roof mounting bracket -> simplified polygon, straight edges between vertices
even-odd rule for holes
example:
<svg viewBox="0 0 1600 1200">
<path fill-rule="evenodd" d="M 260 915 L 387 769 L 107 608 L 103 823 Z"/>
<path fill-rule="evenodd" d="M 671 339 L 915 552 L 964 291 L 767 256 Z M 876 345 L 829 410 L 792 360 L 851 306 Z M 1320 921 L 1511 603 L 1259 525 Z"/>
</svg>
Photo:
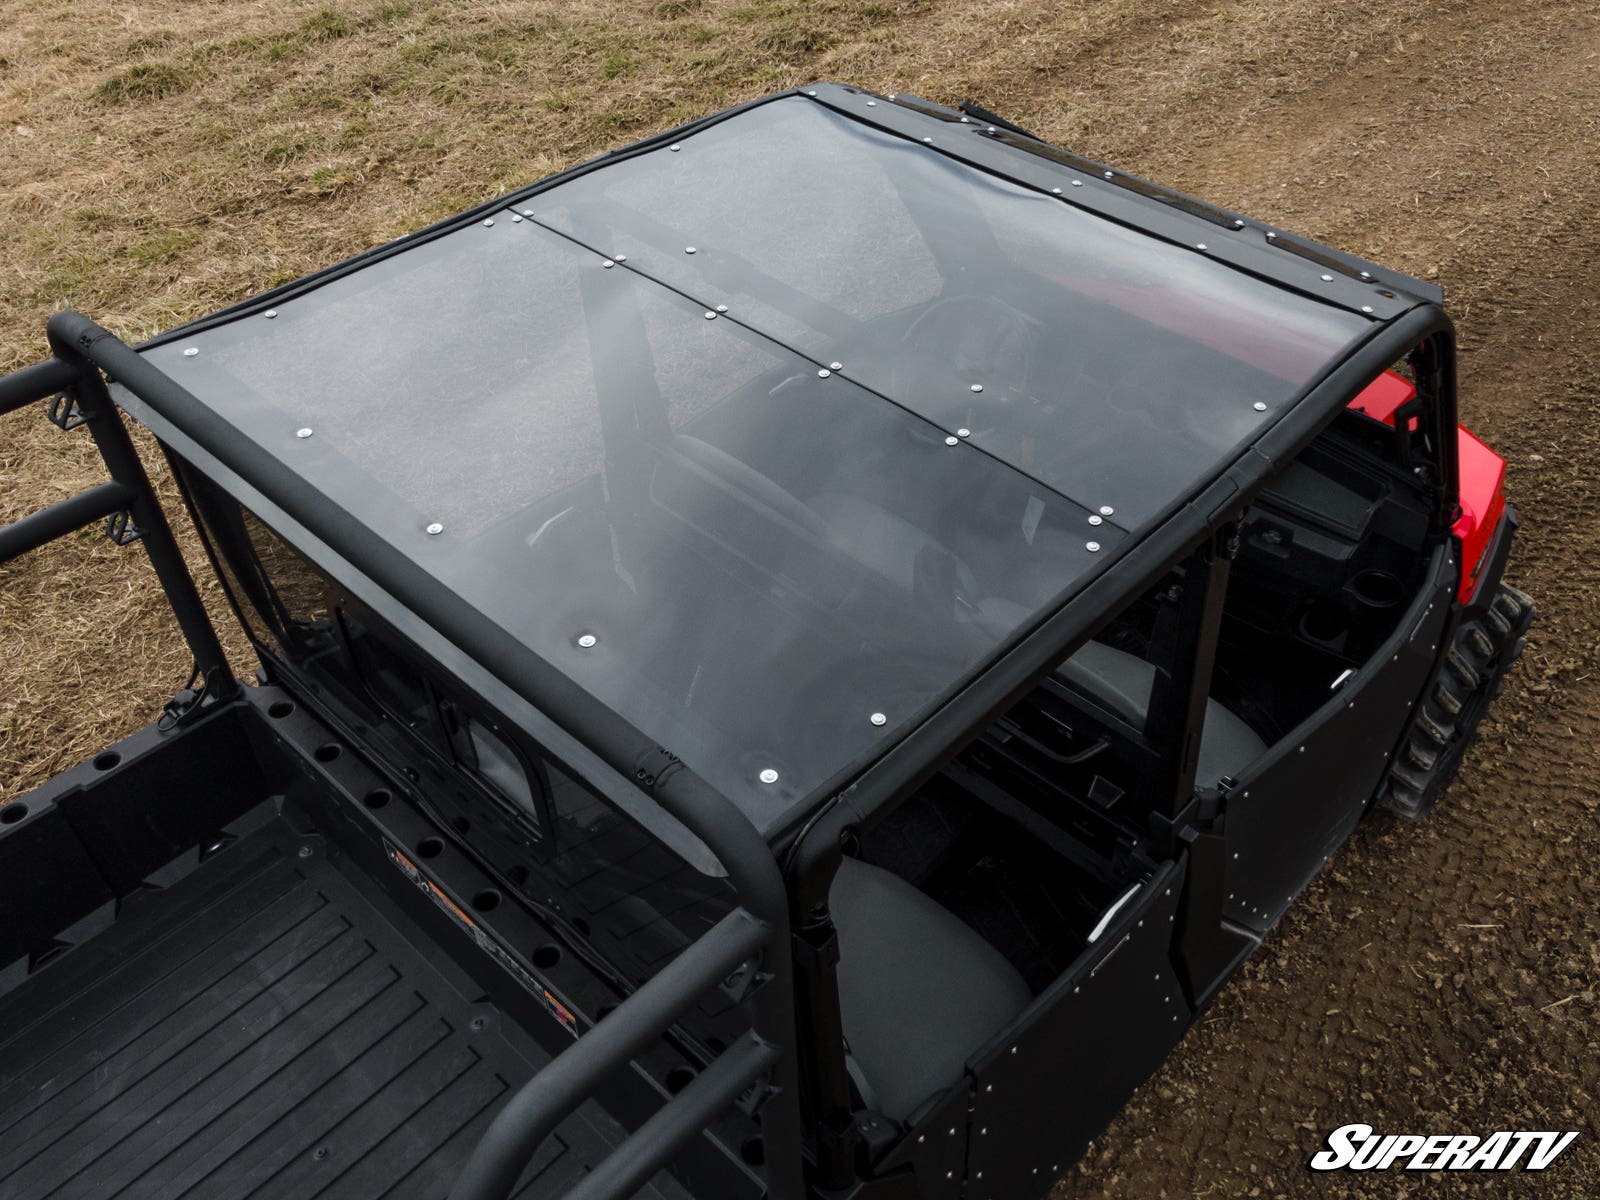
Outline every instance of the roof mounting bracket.
<svg viewBox="0 0 1600 1200">
<path fill-rule="evenodd" d="M 64 432 L 73 430 L 87 423 L 88 417 L 81 408 L 76 391 L 64 390 L 56 393 L 48 399 L 46 414 L 48 419 Z"/>
<path fill-rule="evenodd" d="M 111 514 L 107 521 L 105 536 L 117 546 L 127 546 L 143 538 L 145 531 L 136 525 L 131 510 L 122 509 Z"/>
<path fill-rule="evenodd" d="M 1037 135 L 1008 120 L 972 101 L 968 100 L 960 102 L 959 110 L 986 123 L 1032 139 L 1042 141 Z"/>
</svg>

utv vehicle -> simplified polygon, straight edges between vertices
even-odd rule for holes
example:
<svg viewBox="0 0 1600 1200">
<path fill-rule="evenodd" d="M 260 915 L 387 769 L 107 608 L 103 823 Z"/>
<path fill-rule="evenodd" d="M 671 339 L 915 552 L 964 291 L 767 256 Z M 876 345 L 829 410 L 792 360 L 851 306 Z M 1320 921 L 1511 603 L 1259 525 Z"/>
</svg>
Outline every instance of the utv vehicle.
<svg viewBox="0 0 1600 1200">
<path fill-rule="evenodd" d="M 4 560 L 100 518 L 115 541 L 144 543 L 194 655 L 195 674 L 154 725 L 0 809 L 0 1176 L 5 1196 L 684 1197 L 1018 1198 L 1043 1194 L 1149 1074 L 1371 807 L 1417 818 L 1436 800 L 1523 641 L 1532 606 L 1501 579 L 1517 519 L 1502 497 L 1503 462 L 1456 422 L 1455 340 L 1437 288 L 1058 150 L 984 111 L 821 85 L 740 107 L 632 146 L 133 348 L 73 312 L 50 320 L 51 358 L 0 381 L 0 411 L 46 401 L 51 419 L 95 438 L 112 480 L 0 530 Z M 260 667 L 244 687 L 228 665 L 117 408 L 158 438 Z"/>
</svg>

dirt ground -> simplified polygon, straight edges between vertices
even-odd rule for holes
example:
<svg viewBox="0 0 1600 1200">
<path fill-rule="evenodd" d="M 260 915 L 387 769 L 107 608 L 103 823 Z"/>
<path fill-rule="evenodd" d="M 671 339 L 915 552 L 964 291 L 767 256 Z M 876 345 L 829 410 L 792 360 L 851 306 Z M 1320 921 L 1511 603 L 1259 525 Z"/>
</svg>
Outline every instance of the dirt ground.
<svg viewBox="0 0 1600 1200">
<path fill-rule="evenodd" d="M 133 338 L 322 265 L 605 147 L 747 97 L 818 77 L 992 106 L 1056 142 L 1442 283 L 1461 331 L 1463 419 L 1510 458 L 1509 493 L 1525 520 L 1511 575 L 1541 607 L 1527 655 L 1442 807 L 1418 828 L 1372 819 L 1057 1190 L 1058 1197 L 1600 1195 L 1596 978 L 1600 973 L 1600 604 L 1600 425 L 1600 12 L 1592 0 L 1316 0 L 842 3 L 794 0 L 340 5 L 172 0 L 79 9 L 56 0 L 7 0 L 0 32 L 0 369 L 42 356 L 44 317 L 71 304 Z M 147 566 L 88 532 L 0 570 L 0 799 L 148 721 L 188 668 Z M 1396 1133 L 1576 1128 L 1579 1141 L 1543 1176 L 1311 1175 L 1304 1165 L 1328 1129 L 1353 1120 Z M 14 416 L 0 425 L 0 521 L 95 480 L 87 439 Z"/>
</svg>

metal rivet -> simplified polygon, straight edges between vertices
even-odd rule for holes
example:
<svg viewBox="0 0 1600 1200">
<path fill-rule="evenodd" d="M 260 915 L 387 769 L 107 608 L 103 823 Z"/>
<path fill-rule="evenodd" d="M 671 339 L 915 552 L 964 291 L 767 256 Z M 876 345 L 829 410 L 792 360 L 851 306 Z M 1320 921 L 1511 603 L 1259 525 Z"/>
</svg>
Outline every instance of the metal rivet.
<svg viewBox="0 0 1600 1200">
<path fill-rule="evenodd" d="M 1203 243 L 1196 243 L 1196 249 L 1202 251 L 1206 251 L 1208 248 L 1207 244 Z"/>
<path fill-rule="evenodd" d="M 1114 172 L 1109 170 L 1104 173 L 1104 178 L 1110 179 L 1114 177 Z"/>
<path fill-rule="evenodd" d="M 494 225 L 494 221 L 491 217 L 483 221 L 483 225 L 486 227 L 491 227 Z"/>
<path fill-rule="evenodd" d="M 444 527 L 441 523 L 435 522 L 429 524 L 426 528 L 426 532 L 430 535 L 440 535 L 443 531 Z"/>
<path fill-rule="evenodd" d="M 704 314 L 704 318 L 707 320 L 714 320 L 717 316 L 717 312 L 708 309 Z"/>
<path fill-rule="evenodd" d="M 1103 516 L 1109 516 L 1114 515 L 1114 507 L 1107 505 L 1102 505 L 1099 509 L 1100 514 Z"/>
<path fill-rule="evenodd" d="M 1018 1053 L 1018 1046 L 1013 1046 L 1010 1050 L 1010 1054 L 1015 1055 Z"/>
<path fill-rule="evenodd" d="M 867 106 L 871 107 L 875 107 L 877 103 L 874 99 L 866 101 Z"/>
<path fill-rule="evenodd" d="M 818 378 L 828 378 L 831 374 L 830 370 L 826 368 L 822 368 L 817 371 Z"/>
<path fill-rule="evenodd" d="M 193 357 L 198 355 L 199 351 L 196 347 L 188 347 L 183 350 L 183 355 L 186 357 Z"/>
<path fill-rule="evenodd" d="M 1322 281 L 1327 282 L 1332 282 L 1334 277 L 1330 274 L 1322 274 L 1320 277 Z"/>
<path fill-rule="evenodd" d="M 1071 180 L 1071 186 L 1076 187 L 1082 187 L 1083 185 L 1082 181 L 1077 179 Z"/>
<path fill-rule="evenodd" d="M 276 309 L 270 309 L 265 312 L 264 316 L 268 319 L 273 319 L 278 315 Z"/>
<path fill-rule="evenodd" d="M 926 144 L 932 144 L 933 140 L 931 137 L 925 137 L 921 140 Z"/>
<path fill-rule="evenodd" d="M 1092 515 L 1088 517 L 1088 523 L 1092 526 L 1100 526 L 1103 522 L 1103 518 L 1098 515 Z"/>
<path fill-rule="evenodd" d="M 886 724 L 887 718 L 885 714 L 881 712 L 875 712 L 870 715 L 870 723 L 875 726 L 881 727 Z"/>
<path fill-rule="evenodd" d="M 816 97 L 818 93 L 813 90 L 808 90 L 806 94 L 810 97 Z"/>
<path fill-rule="evenodd" d="M 919 1135 L 916 1142 L 920 1145 L 925 1143 L 925 1135 Z"/>
<path fill-rule="evenodd" d="M 586 633 L 579 636 L 577 640 L 577 645 L 582 648 L 588 649 L 594 647 L 597 643 L 597 637 L 591 633 Z"/>
<path fill-rule="evenodd" d="M 626 255 L 622 254 L 616 254 L 612 256 L 615 262 L 621 263 L 626 261 Z"/>
<path fill-rule="evenodd" d="M 1359 275 L 1361 279 L 1369 281 L 1373 278 L 1369 272 L 1361 271 Z"/>
<path fill-rule="evenodd" d="M 1086 550 L 1090 552 L 1098 552 L 1100 549 L 1100 543 L 1093 541 L 1086 542 Z"/>
<path fill-rule="evenodd" d="M 986 1093 L 992 1093 L 993 1089 L 993 1085 L 987 1085 L 985 1089 Z"/>
<path fill-rule="evenodd" d="M 513 223 L 518 223 L 522 222 L 523 218 L 520 214 L 516 214 L 514 213 L 511 218 Z"/>
<path fill-rule="evenodd" d="M 1265 235 L 1268 240 L 1275 240 L 1277 236 L 1276 232 L 1271 231 L 1267 231 Z"/>
<path fill-rule="evenodd" d="M 296 437 L 302 439 L 313 437 L 313 429 L 309 427 L 304 427 L 297 430 Z"/>
<path fill-rule="evenodd" d="M 697 248 L 693 246 L 686 246 L 685 249 L 685 253 L 691 255 L 697 253 Z"/>
<path fill-rule="evenodd" d="M 772 784 L 777 782 L 779 778 L 779 774 L 774 768 L 765 768 L 760 772 L 759 777 L 760 781 L 765 784 Z"/>
<path fill-rule="evenodd" d="M 1362 306 L 1361 312 L 1371 314 L 1374 310 L 1372 306 Z"/>
<path fill-rule="evenodd" d="M 1062 195 L 1062 189 L 1058 187 L 1053 187 L 1051 191 L 1053 195 Z"/>
<path fill-rule="evenodd" d="M 959 439 L 954 436 L 946 436 L 945 443 L 949 446 L 955 446 L 959 444 Z"/>
<path fill-rule="evenodd" d="M 1263 402 L 1257 401 L 1252 406 L 1255 411 L 1259 412 L 1263 412 L 1267 411 L 1267 405 Z"/>
<path fill-rule="evenodd" d="M 984 390 L 982 384 L 975 383 L 970 386 L 970 391 L 974 393 L 980 393 Z"/>
<path fill-rule="evenodd" d="M 728 306 L 724 304 L 716 305 L 716 311 L 719 313 L 726 313 L 728 310 Z"/>
<path fill-rule="evenodd" d="M 528 218 L 532 218 L 534 216 L 534 212 L 531 210 L 523 210 L 521 215 Z"/>
<path fill-rule="evenodd" d="M 829 364 L 831 370 L 838 371 L 842 369 L 842 363 L 835 361 Z"/>
<path fill-rule="evenodd" d="M 604 269 L 611 269 L 615 264 L 611 259 L 602 259 L 602 265 Z"/>
<path fill-rule="evenodd" d="M 959 119 L 960 123 L 970 123 L 970 119 L 966 116 L 961 116 Z"/>
<path fill-rule="evenodd" d="M 957 430 L 957 436 L 963 438 L 970 437 L 970 429 L 963 427 Z"/>
<path fill-rule="evenodd" d="M 681 148 L 681 144 L 673 144 L 668 147 L 671 152 L 678 152 Z"/>
<path fill-rule="evenodd" d="M 1235 219 L 1233 227 L 1241 229 L 1245 227 L 1246 223 L 1243 219 Z"/>
</svg>

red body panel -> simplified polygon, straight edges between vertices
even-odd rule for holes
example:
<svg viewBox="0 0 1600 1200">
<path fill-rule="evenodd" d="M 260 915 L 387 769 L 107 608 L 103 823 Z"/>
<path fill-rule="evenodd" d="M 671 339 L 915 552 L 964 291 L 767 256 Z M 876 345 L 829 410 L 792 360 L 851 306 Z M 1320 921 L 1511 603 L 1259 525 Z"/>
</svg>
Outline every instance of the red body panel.
<svg viewBox="0 0 1600 1200">
<path fill-rule="evenodd" d="M 1458 598 L 1464 603 L 1472 599 L 1488 547 L 1505 509 L 1503 487 L 1505 460 L 1463 426 L 1458 428 L 1459 514 L 1452 531 L 1461 544 L 1465 567 Z M 1355 398 L 1348 407 L 1391 425 L 1396 411 L 1416 394 L 1413 384 L 1393 371 L 1385 371 Z"/>
<path fill-rule="evenodd" d="M 1459 596 L 1463 602 L 1470 600 L 1474 594 L 1490 542 L 1505 511 L 1503 485 L 1506 461 L 1464 427 L 1459 427 L 1458 442 L 1460 491 L 1459 498 L 1460 514 L 1452 531 L 1462 544 L 1464 571 Z"/>
<path fill-rule="evenodd" d="M 1387 424 L 1392 424 L 1395 410 L 1415 396 L 1415 389 L 1412 383 L 1393 371 L 1385 371 L 1363 390 L 1348 407 Z"/>
</svg>

